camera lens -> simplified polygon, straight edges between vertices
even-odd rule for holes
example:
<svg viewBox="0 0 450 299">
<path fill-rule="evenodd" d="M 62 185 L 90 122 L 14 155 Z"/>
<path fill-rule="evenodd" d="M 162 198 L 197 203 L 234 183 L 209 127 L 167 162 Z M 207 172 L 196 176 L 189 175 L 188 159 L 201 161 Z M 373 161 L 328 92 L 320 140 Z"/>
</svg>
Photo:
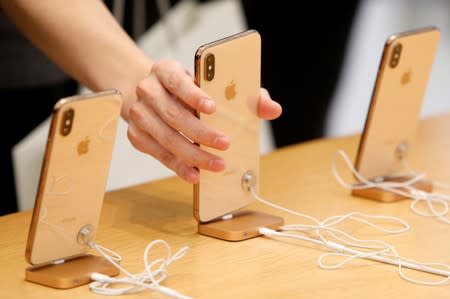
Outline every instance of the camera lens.
<svg viewBox="0 0 450 299">
<path fill-rule="evenodd" d="M 209 55 L 208 53 L 205 59 L 205 70 L 204 68 L 205 75 L 205 79 L 208 81 L 212 81 L 214 77 L 215 73 L 215 57 L 214 55 L 210 53 Z"/>
<path fill-rule="evenodd" d="M 71 108 L 70 108 L 63 112 L 63 114 L 61 122 L 61 126 L 60 131 L 61 135 L 66 136 L 70 134 L 72 128 L 74 115 L 74 110 Z"/>
<path fill-rule="evenodd" d="M 398 65 L 400 58 L 402 50 L 402 44 L 398 43 L 400 44 L 396 44 L 393 48 L 393 51 L 392 51 L 389 63 L 389 66 L 392 68 L 394 68 Z"/>
</svg>

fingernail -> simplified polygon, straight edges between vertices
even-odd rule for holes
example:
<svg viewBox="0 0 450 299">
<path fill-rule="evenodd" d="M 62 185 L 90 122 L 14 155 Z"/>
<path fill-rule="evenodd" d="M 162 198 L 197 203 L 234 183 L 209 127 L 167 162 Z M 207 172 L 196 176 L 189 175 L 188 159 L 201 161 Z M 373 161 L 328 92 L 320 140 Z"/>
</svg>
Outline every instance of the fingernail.
<svg viewBox="0 0 450 299">
<path fill-rule="evenodd" d="M 268 90 L 264 89 L 266 88 L 261 88 L 261 93 L 262 91 L 263 95 L 269 98 L 271 98 L 269 93 Z"/>
<path fill-rule="evenodd" d="M 221 137 L 217 137 L 214 141 L 214 145 L 216 148 L 224 150 L 228 148 L 230 143 L 230 139 L 228 137 L 224 136 L 219 136 Z"/>
<path fill-rule="evenodd" d="M 213 171 L 223 171 L 221 170 L 225 169 L 225 161 L 221 159 L 213 159 L 209 161 L 209 169 Z"/>
<path fill-rule="evenodd" d="M 200 110 L 203 112 L 207 113 L 211 113 L 215 112 L 215 108 L 216 108 L 215 102 L 209 99 L 202 99 L 200 103 Z"/>
</svg>

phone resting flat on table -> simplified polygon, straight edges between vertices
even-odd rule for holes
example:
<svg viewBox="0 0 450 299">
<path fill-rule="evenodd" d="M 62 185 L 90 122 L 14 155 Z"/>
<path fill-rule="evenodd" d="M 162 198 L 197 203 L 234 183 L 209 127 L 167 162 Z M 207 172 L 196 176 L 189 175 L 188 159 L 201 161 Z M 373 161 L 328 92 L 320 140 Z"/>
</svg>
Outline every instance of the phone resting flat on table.
<svg viewBox="0 0 450 299">
<path fill-rule="evenodd" d="M 245 190 L 242 186 L 242 178 L 247 171 L 251 171 L 255 176 L 255 190 L 258 190 L 260 152 L 259 147 L 260 121 L 257 113 L 260 90 L 261 37 L 256 30 L 249 30 L 204 45 L 198 48 L 195 57 L 195 74 L 197 83 L 216 103 L 216 112 L 211 115 L 202 114 L 197 115 L 203 122 L 225 133 L 231 140 L 231 145 L 225 152 L 205 147 L 201 148 L 225 159 L 226 167 L 224 171 L 219 173 L 200 171 L 200 182 L 194 185 L 194 216 L 200 222 L 207 222 L 230 213 L 250 204 L 254 200 L 250 192 Z"/>
<path fill-rule="evenodd" d="M 121 94 L 114 89 L 101 92 L 64 98 L 59 100 L 54 107 L 39 183 L 37 194 L 28 236 L 26 250 L 26 260 L 33 265 L 44 264 L 63 259 L 69 259 L 86 253 L 87 247 L 84 243 L 87 238 L 93 239 L 98 225 L 116 135 L 122 100 Z M 79 233 L 82 229 L 87 233 L 82 239 Z"/>
<path fill-rule="evenodd" d="M 360 142 L 355 163 L 355 167 L 363 177 L 370 179 L 398 174 L 402 167 L 399 157 L 406 155 L 409 146 L 415 135 L 420 117 L 420 111 L 439 41 L 440 33 L 437 27 L 428 27 L 412 31 L 395 34 L 389 37 L 385 44 L 364 128 Z"/>
</svg>

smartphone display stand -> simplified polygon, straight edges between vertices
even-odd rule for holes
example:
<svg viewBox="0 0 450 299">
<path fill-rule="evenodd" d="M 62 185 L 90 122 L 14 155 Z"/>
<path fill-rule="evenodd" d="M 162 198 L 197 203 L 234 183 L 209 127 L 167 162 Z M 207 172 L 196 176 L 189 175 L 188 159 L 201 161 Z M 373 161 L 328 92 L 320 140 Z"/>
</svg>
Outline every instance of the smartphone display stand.
<svg viewBox="0 0 450 299">
<path fill-rule="evenodd" d="M 91 274 L 95 272 L 111 276 L 116 276 L 120 273 L 119 269 L 104 257 L 85 253 L 78 256 L 65 259 L 43 265 L 38 265 L 32 266 L 26 269 L 25 278 L 28 281 L 55 288 L 60 289 L 68 289 L 91 283 Z M 77 242 L 85 245 L 92 241 L 94 237 L 94 226 L 87 224 L 80 229 L 77 238 Z"/>
<path fill-rule="evenodd" d="M 35 283 L 58 289 L 68 289 L 91 283 L 90 275 L 94 272 L 101 273 L 110 276 L 116 276 L 121 272 L 104 257 L 87 254 L 72 259 L 66 260 L 59 262 L 43 265 L 33 266 L 26 268 L 25 275 L 25 280 Z"/>
<path fill-rule="evenodd" d="M 228 241 L 241 241 L 259 236 L 258 228 L 265 227 L 277 230 L 284 224 L 283 218 L 256 211 L 241 211 L 231 216 L 233 217 L 213 221 L 205 223 L 198 223 L 198 231 L 200 234 Z"/>
<path fill-rule="evenodd" d="M 284 219 L 280 217 L 257 211 L 243 210 L 223 217 L 220 219 L 202 223 L 198 222 L 198 231 L 200 234 L 228 241 L 241 241 L 260 236 L 259 229 L 261 227 L 265 227 L 276 230 L 284 224 Z M 242 179 L 242 187 L 247 191 L 256 184 L 255 175 L 251 172 L 246 172 Z"/>
<path fill-rule="evenodd" d="M 375 188 L 359 189 L 353 189 L 351 194 L 354 196 L 375 200 L 382 202 L 394 202 L 402 200 L 408 198 L 406 197 L 389 191 L 373 187 Z M 431 192 L 433 188 L 432 186 L 432 182 L 428 180 L 420 180 L 413 184 L 412 183 L 412 187 L 418 190 L 427 192 Z M 392 182 L 399 183 L 407 181 L 413 178 L 410 176 L 382 176 L 384 177 L 379 177 L 379 181 L 384 182 Z M 400 190 L 407 192 L 409 191 L 405 189 Z"/>
</svg>

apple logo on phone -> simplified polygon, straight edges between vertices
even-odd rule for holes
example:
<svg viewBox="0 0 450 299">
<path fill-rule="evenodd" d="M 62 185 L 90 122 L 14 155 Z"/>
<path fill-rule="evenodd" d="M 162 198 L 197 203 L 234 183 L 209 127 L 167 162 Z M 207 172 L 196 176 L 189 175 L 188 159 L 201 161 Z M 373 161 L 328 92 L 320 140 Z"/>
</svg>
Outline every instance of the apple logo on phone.
<svg viewBox="0 0 450 299">
<path fill-rule="evenodd" d="M 231 100 L 235 98 L 236 94 L 236 84 L 233 79 L 226 87 L 225 90 L 225 96 L 227 100 Z"/>
<path fill-rule="evenodd" d="M 82 154 L 87 154 L 89 150 L 89 141 L 90 143 L 89 137 L 86 136 L 84 140 L 80 141 L 77 147 L 77 151 L 79 156 L 84 155 Z"/>
<path fill-rule="evenodd" d="M 409 70 L 404 73 L 403 74 L 401 78 L 401 84 L 404 85 L 408 84 L 410 82 L 411 78 L 411 70 Z"/>
</svg>

